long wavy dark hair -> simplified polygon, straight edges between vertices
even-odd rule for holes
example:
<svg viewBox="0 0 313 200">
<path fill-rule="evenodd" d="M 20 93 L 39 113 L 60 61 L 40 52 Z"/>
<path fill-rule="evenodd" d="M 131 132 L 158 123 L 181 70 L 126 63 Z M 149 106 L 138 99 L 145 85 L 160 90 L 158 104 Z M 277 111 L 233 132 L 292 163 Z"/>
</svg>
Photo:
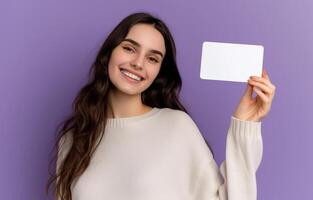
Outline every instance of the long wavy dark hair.
<svg viewBox="0 0 313 200">
<path fill-rule="evenodd" d="M 113 49 L 118 46 L 128 33 L 131 27 L 140 23 L 153 25 L 155 29 L 161 33 L 164 39 L 166 51 L 159 73 L 152 84 L 141 94 L 143 104 L 151 107 L 164 108 L 170 108 L 183 111 L 188 113 L 179 100 L 179 94 L 182 85 L 182 81 L 176 63 L 176 47 L 172 36 L 168 28 L 163 21 L 155 17 L 148 13 L 134 13 L 123 19 L 113 30 L 108 36 L 101 47 L 89 72 L 89 81 L 79 92 L 72 105 L 73 113 L 57 127 L 63 127 L 57 133 L 57 138 L 53 149 L 54 155 L 49 165 L 50 178 L 47 182 L 46 189 L 47 194 L 52 183 L 55 183 L 54 194 L 57 199 L 68 200 L 72 200 L 71 186 L 75 179 L 79 177 L 85 170 L 88 166 L 92 155 L 103 137 L 107 119 L 108 92 L 112 85 L 108 75 L 108 64 Z M 66 142 L 64 138 L 71 137 L 71 145 L 65 155 L 60 153 L 61 145 Z M 56 173 L 51 173 L 51 166 L 56 162 L 57 164 Z"/>
</svg>

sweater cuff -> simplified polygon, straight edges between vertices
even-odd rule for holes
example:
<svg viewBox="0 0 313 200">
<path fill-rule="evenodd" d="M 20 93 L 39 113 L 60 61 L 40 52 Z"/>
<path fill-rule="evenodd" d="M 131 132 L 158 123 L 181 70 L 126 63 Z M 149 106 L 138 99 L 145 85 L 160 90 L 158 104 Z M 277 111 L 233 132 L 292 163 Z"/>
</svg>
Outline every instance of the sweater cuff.
<svg viewBox="0 0 313 200">
<path fill-rule="evenodd" d="M 249 121 L 241 120 L 232 116 L 231 117 L 231 129 L 235 131 L 236 132 L 246 132 L 251 133 L 260 132 L 261 130 L 261 126 L 262 122 Z"/>
</svg>

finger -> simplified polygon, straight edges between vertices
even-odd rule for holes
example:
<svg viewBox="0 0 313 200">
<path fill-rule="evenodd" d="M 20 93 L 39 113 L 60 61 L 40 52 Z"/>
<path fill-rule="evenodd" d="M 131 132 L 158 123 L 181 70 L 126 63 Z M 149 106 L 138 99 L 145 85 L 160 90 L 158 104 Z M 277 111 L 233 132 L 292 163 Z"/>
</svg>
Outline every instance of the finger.
<svg viewBox="0 0 313 200">
<path fill-rule="evenodd" d="M 276 89 L 276 86 L 272 83 L 266 70 L 265 69 L 264 67 L 264 71 L 265 75 L 264 76 L 268 81 L 270 87 L 273 91 L 274 93 Z"/>
<path fill-rule="evenodd" d="M 244 96 L 248 97 L 252 97 L 253 91 L 253 86 L 252 85 L 248 83 L 246 89 Z"/>
<path fill-rule="evenodd" d="M 261 81 L 257 82 L 259 81 L 250 80 L 249 83 L 256 86 L 260 87 L 260 89 L 261 89 L 265 92 L 266 92 L 269 97 L 273 97 L 275 93 L 275 91 L 276 89 L 274 85 L 270 84 L 269 84 L 266 82 L 259 82 Z"/>
<path fill-rule="evenodd" d="M 269 81 L 271 80 L 268 80 L 263 77 L 261 77 L 251 76 L 251 78 L 253 81 L 260 82 L 266 85 L 273 90 L 275 89 L 275 86 Z"/>
<path fill-rule="evenodd" d="M 271 81 L 268 74 L 266 69 L 264 68 L 263 67 L 264 78 L 268 80 L 269 86 L 273 91 L 271 92 L 274 93 L 275 93 L 276 87 Z"/>
<path fill-rule="evenodd" d="M 270 103 L 270 98 L 265 95 L 261 90 L 261 89 L 256 86 L 253 87 L 253 92 L 254 90 L 259 97 L 260 97 L 263 102 L 263 103 L 267 104 Z"/>
<path fill-rule="evenodd" d="M 263 77 L 269 81 L 270 83 L 270 79 L 268 74 L 265 68 L 263 68 L 262 73 L 262 77 Z"/>
<path fill-rule="evenodd" d="M 271 87 L 270 89 L 266 84 L 265 84 L 261 82 L 254 81 L 249 79 L 249 82 L 251 85 L 259 87 L 262 91 L 263 92 L 264 92 L 268 95 L 270 96 L 272 93 Z"/>
</svg>

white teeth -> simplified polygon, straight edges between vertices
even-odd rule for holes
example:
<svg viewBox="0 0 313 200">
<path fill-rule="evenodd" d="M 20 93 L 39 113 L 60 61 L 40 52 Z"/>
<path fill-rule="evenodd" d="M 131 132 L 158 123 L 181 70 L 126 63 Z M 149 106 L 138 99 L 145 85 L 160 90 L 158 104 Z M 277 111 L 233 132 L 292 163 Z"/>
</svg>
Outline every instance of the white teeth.
<svg viewBox="0 0 313 200">
<path fill-rule="evenodd" d="M 138 81 L 141 81 L 141 78 L 125 70 L 121 70 L 121 72 L 129 77 Z"/>
</svg>

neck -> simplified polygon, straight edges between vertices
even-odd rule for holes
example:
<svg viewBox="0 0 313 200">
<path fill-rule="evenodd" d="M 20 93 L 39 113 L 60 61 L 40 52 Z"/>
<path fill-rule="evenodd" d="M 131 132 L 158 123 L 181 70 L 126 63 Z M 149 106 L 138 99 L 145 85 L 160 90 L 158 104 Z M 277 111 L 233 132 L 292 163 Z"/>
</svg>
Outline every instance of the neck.
<svg viewBox="0 0 313 200">
<path fill-rule="evenodd" d="M 143 104 L 141 98 L 141 94 L 131 95 L 126 94 L 117 90 L 111 90 L 109 91 L 108 102 L 108 118 L 119 118 L 130 117 L 143 114 L 151 110 L 152 108 Z"/>
</svg>

